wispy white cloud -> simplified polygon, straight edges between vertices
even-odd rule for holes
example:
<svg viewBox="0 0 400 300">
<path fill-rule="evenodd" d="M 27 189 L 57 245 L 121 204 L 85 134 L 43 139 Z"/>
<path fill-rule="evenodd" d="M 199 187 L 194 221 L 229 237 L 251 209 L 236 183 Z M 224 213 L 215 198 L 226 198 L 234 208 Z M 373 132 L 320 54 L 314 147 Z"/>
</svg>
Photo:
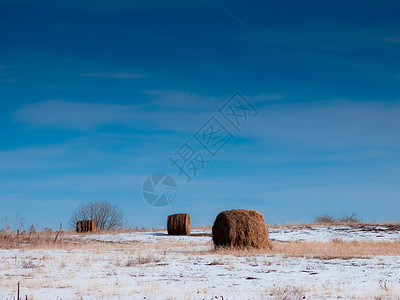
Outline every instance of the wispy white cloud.
<svg viewBox="0 0 400 300">
<path fill-rule="evenodd" d="M 72 102 L 57 100 L 51 100 L 27 105 L 16 111 L 14 114 L 15 119 L 19 122 L 35 126 L 60 128 L 69 129 L 88 129 L 97 127 L 101 125 L 113 123 L 121 123 L 132 122 L 132 119 L 140 116 L 138 107 L 112 104 L 96 103 Z"/>
<path fill-rule="evenodd" d="M 390 42 L 400 44 L 400 36 L 393 36 L 391 37 L 387 37 L 381 38 L 379 39 L 383 41 Z"/>
<path fill-rule="evenodd" d="M 180 111 L 184 110 L 195 114 L 204 111 L 208 111 L 210 114 L 218 111 L 218 109 L 234 94 L 234 90 L 231 95 L 221 96 L 202 95 L 183 91 L 169 90 L 147 90 L 142 93 L 152 96 L 152 100 L 149 104 L 149 106 L 155 106 L 163 109 Z M 262 106 L 272 101 L 283 100 L 287 95 L 287 93 L 280 92 L 268 94 L 266 93 L 251 96 L 243 95 L 250 100 L 253 104 Z"/>
<path fill-rule="evenodd" d="M 128 72 L 96 72 L 92 73 L 85 73 L 80 75 L 83 77 L 94 77 L 101 78 L 120 79 L 141 79 L 146 77 L 146 75 L 138 73 Z"/>
<path fill-rule="evenodd" d="M 205 110 L 211 111 L 216 110 L 227 100 L 227 97 L 219 97 L 208 95 L 202 95 L 184 91 L 170 90 L 150 90 L 142 92 L 152 97 L 152 99 L 149 105 L 163 109 L 180 111 L 185 110 L 191 113 L 198 113 Z"/>
<path fill-rule="evenodd" d="M 264 94 L 248 98 L 259 110 L 258 116 L 250 121 L 243 124 L 243 131 L 237 136 L 254 137 L 263 141 L 273 140 L 280 143 L 334 150 L 352 147 L 374 147 L 399 146 L 398 132 L 400 131 L 400 102 L 390 102 L 376 101 L 360 102 L 348 100 L 336 100 L 314 103 L 287 103 L 280 101 L 286 94 Z M 15 112 L 14 116 L 17 121 L 35 127 L 45 127 L 78 130 L 94 129 L 106 124 L 117 124 L 150 130 L 167 130 L 173 132 L 193 132 L 213 115 L 218 113 L 219 107 L 226 101 L 227 97 L 207 97 L 189 93 L 173 91 L 158 91 L 151 101 L 140 105 L 125 105 L 98 103 L 70 102 L 57 100 L 41 102 L 24 106 Z"/>
<path fill-rule="evenodd" d="M 4 70 L 11 69 L 15 67 L 7 66 L 0 66 L 0 82 L 15 82 L 16 80 L 9 75 L 8 72 L 2 71 Z"/>
<path fill-rule="evenodd" d="M 16 66 L 6 65 L 0 65 L 0 70 L 5 69 L 12 69 L 16 68 Z"/>
<path fill-rule="evenodd" d="M 254 121 L 244 124 L 245 132 L 251 136 L 258 137 L 266 141 L 271 140 L 287 145 L 291 144 L 297 147 L 305 147 L 328 150 L 346 149 L 357 147 L 400 147 L 400 141 L 398 135 L 400 128 L 400 102 L 393 102 L 375 101 L 361 102 L 346 100 L 332 100 L 319 103 L 287 104 L 279 103 L 264 107 Z"/>
<path fill-rule="evenodd" d="M 216 112 L 225 99 L 221 97 L 209 97 L 188 93 L 176 91 L 161 91 L 149 101 L 139 105 L 124 105 L 104 103 L 71 102 L 69 101 L 55 100 L 45 101 L 27 105 L 15 111 L 14 118 L 18 122 L 37 127 L 45 127 L 58 128 L 72 130 L 82 130 L 98 128 L 100 126 L 110 124 L 119 124 L 137 127 L 143 129 L 184 131 L 192 130 L 189 125 L 200 126 L 212 113 Z"/>
<path fill-rule="evenodd" d="M 280 93 L 266 94 L 262 94 L 254 96 L 249 97 L 247 98 L 251 99 L 251 102 L 255 104 L 265 104 L 269 102 L 279 100 L 283 100 L 286 96 L 287 98 L 288 93 L 278 92 Z"/>
<path fill-rule="evenodd" d="M 64 167 L 68 164 L 63 159 L 68 152 L 68 148 L 64 146 L 60 145 L 48 145 L 46 146 L 35 146 L 23 148 L 14 149 L 10 150 L 4 150 L 0 151 L 0 170 L 12 170 L 16 171 L 49 168 L 57 168 Z"/>
<path fill-rule="evenodd" d="M 362 26 L 350 28 L 336 23 L 322 22 L 317 24 L 313 23 L 306 24 L 291 28 L 254 27 L 250 32 L 241 32 L 231 35 L 224 36 L 241 44 L 245 43 L 258 52 L 276 58 L 302 64 L 308 68 L 311 66 L 325 69 L 329 68 L 329 73 L 351 78 L 364 79 L 386 82 L 394 80 L 395 71 L 387 66 L 392 64 L 390 58 L 396 57 L 397 53 L 395 49 L 386 48 L 382 47 L 381 41 L 400 43 L 400 36 L 383 37 L 389 29 L 384 26 Z M 357 55 L 348 55 L 348 53 L 363 53 L 362 57 Z M 380 57 L 372 54 L 372 53 L 381 53 Z"/>
</svg>

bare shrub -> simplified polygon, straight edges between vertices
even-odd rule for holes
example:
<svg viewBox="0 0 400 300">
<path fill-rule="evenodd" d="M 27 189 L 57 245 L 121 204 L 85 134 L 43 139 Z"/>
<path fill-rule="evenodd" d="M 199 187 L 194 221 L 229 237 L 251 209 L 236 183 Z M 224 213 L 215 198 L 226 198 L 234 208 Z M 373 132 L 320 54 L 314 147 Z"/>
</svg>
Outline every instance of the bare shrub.
<svg viewBox="0 0 400 300">
<path fill-rule="evenodd" d="M 353 215 L 347 216 L 346 214 L 344 215 L 339 219 L 338 220 L 339 222 L 344 223 L 359 223 L 359 221 L 356 217 L 355 218 L 356 214 L 351 214 Z"/>
<path fill-rule="evenodd" d="M 21 231 L 25 224 L 25 219 L 17 214 L 16 214 L 13 220 L 9 220 L 9 218 L 4 216 L 3 221 L 5 224 L 7 232 L 8 231 L 15 231 L 13 232 Z"/>
<path fill-rule="evenodd" d="M 331 216 L 326 214 L 325 215 L 317 216 L 315 219 L 315 223 L 327 224 L 331 224 L 335 223 L 336 219 Z"/>
<path fill-rule="evenodd" d="M 360 222 L 356 217 L 355 218 L 356 214 L 348 215 L 344 214 L 343 216 L 339 218 L 335 218 L 327 214 L 323 215 L 321 215 L 316 217 L 315 219 L 315 223 L 326 224 L 345 223 L 358 223 Z"/>
<path fill-rule="evenodd" d="M 76 227 L 77 221 L 82 220 L 94 220 L 96 224 L 96 228 L 99 230 L 115 230 L 123 228 L 123 212 L 116 206 L 108 202 L 104 201 L 97 201 L 95 202 L 83 203 L 73 214 L 69 221 L 69 224 L 72 230 Z"/>
</svg>

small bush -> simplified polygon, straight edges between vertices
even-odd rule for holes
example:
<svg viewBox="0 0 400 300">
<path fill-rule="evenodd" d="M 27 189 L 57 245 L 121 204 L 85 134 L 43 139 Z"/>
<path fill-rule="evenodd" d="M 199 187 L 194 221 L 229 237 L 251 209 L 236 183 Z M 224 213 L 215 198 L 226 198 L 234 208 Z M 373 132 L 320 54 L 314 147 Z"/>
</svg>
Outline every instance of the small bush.
<svg viewBox="0 0 400 300">
<path fill-rule="evenodd" d="M 326 224 L 345 223 L 358 223 L 360 222 L 358 218 L 354 217 L 356 216 L 356 214 L 348 215 L 344 214 L 343 216 L 339 218 L 335 218 L 327 214 L 319 216 L 318 215 L 315 219 L 315 223 Z"/>
<path fill-rule="evenodd" d="M 315 219 L 315 223 L 319 223 L 328 224 L 335 223 L 336 220 L 333 217 L 326 214 L 327 215 L 317 216 Z"/>
<path fill-rule="evenodd" d="M 94 201 L 96 202 L 82 203 L 78 209 L 74 211 L 73 216 L 70 218 L 69 223 L 71 229 L 75 229 L 78 221 L 83 220 L 94 220 L 98 230 L 115 230 L 123 228 L 123 211 L 116 206 L 108 202 L 104 201 Z"/>
<path fill-rule="evenodd" d="M 346 223 L 359 223 L 359 221 L 356 217 L 355 218 L 356 214 L 353 214 L 349 216 L 345 215 L 338 220 L 339 222 Z"/>
</svg>

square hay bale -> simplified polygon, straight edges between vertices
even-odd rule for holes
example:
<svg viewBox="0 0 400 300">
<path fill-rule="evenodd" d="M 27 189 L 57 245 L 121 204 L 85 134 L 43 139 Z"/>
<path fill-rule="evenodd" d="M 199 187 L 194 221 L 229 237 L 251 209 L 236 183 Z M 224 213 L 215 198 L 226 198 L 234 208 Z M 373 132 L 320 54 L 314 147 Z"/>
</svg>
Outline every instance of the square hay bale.
<svg viewBox="0 0 400 300">
<path fill-rule="evenodd" d="M 95 232 L 96 230 L 96 224 L 94 220 L 79 220 L 81 221 L 77 221 L 76 231 L 79 233 L 86 232 Z"/>
</svg>

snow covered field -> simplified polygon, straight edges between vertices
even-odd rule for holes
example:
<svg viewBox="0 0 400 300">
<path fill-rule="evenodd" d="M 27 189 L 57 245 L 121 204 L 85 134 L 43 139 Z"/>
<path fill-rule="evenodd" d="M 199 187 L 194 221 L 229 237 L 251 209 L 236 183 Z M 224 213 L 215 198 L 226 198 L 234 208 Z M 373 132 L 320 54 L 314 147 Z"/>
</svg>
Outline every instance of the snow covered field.
<svg viewBox="0 0 400 300">
<path fill-rule="evenodd" d="M 21 284 L 21 295 L 30 299 L 222 299 L 319 299 L 337 298 L 353 299 L 400 299 L 400 255 L 362 255 L 345 257 L 305 255 L 291 255 L 263 252 L 254 252 L 214 251 L 209 230 L 193 230 L 194 235 L 186 237 L 167 236 L 165 231 L 153 232 L 130 232 L 110 234 L 76 234 L 64 235 L 65 246 L 45 249 L 0 249 L 0 299 L 12 299 L 16 295 L 17 283 Z M 400 233 L 398 227 L 378 226 L 324 226 L 320 225 L 298 226 L 273 226 L 270 230 L 270 239 L 277 245 L 335 241 L 341 242 L 400 242 Z"/>
</svg>

